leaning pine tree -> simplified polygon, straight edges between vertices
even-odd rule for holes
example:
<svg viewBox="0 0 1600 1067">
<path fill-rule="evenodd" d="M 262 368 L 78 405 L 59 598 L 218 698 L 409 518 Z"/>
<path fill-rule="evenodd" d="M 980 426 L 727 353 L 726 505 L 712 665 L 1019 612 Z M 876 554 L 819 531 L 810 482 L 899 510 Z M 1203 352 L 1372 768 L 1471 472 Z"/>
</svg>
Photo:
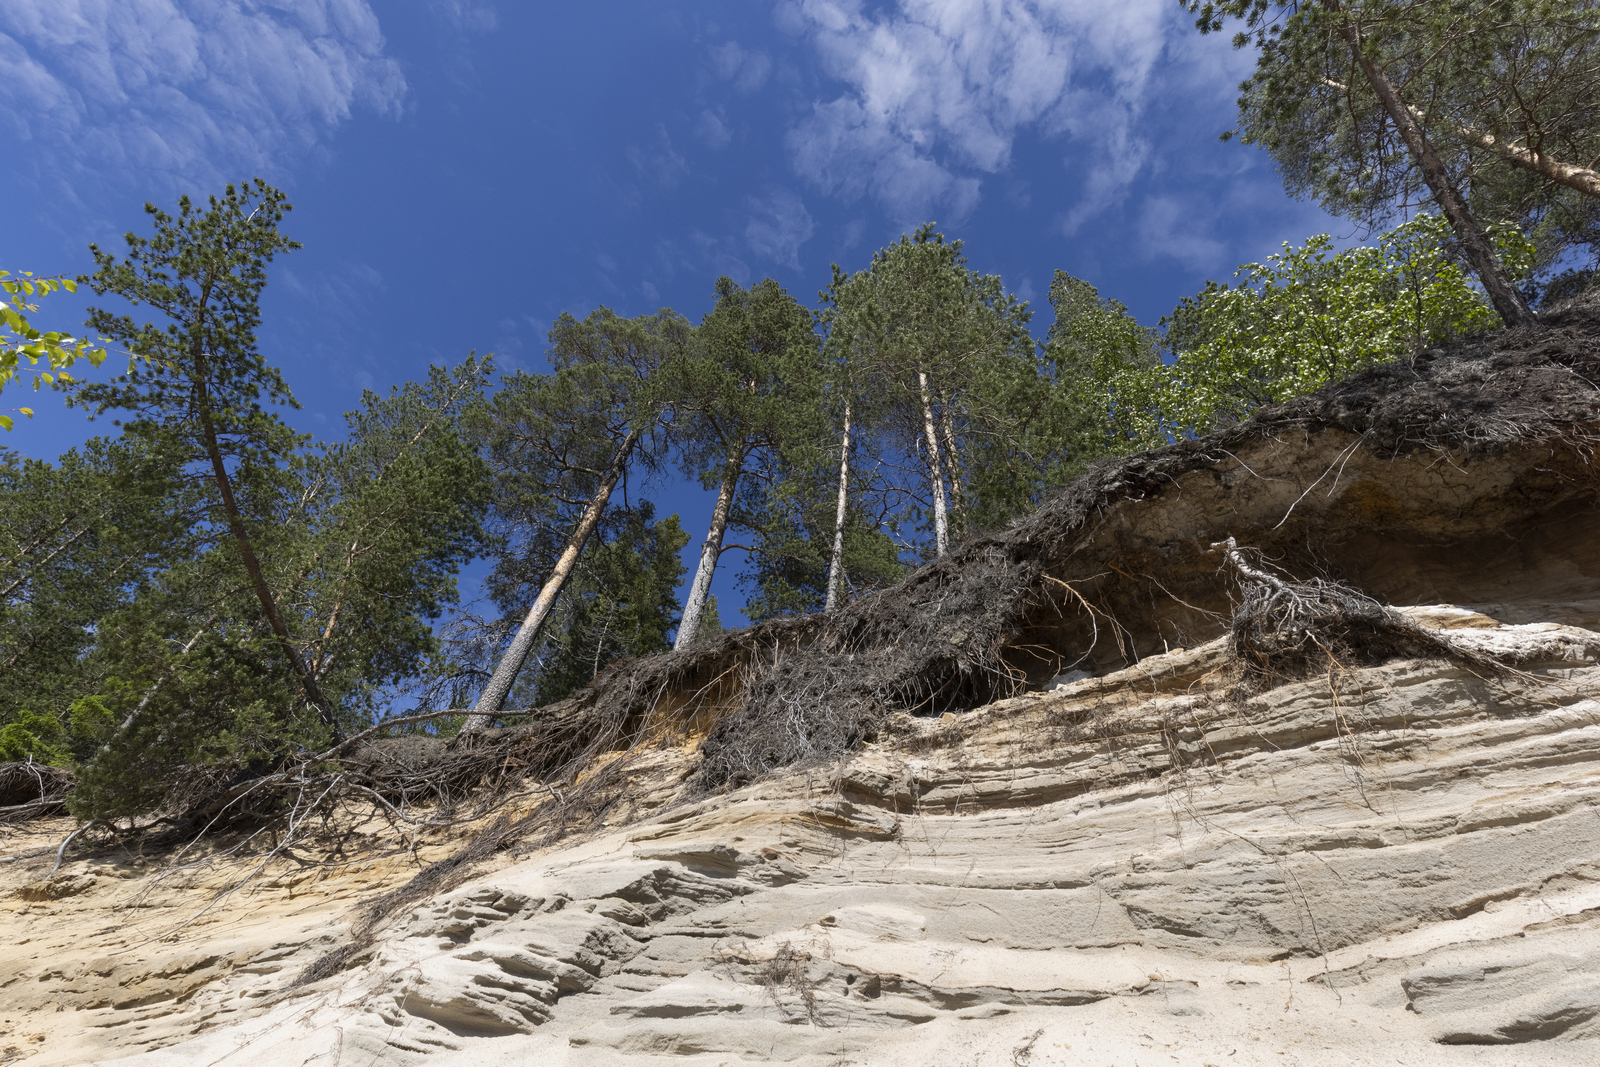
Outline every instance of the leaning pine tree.
<svg viewBox="0 0 1600 1067">
<path fill-rule="evenodd" d="M 741 479 L 753 454 L 778 451 L 795 436 L 817 436 L 819 412 L 816 339 L 810 313 L 770 278 L 746 290 L 724 276 L 717 281 L 717 303 L 695 331 L 695 342 L 671 363 L 662 384 L 678 404 L 677 436 L 684 468 L 708 485 L 717 484 L 718 494 L 675 642 L 675 650 L 687 647 L 697 635 Z"/>
<path fill-rule="evenodd" d="M 1510 326 L 1535 323 L 1533 313 L 1497 254 L 1490 234 L 1469 202 L 1463 179 L 1472 177 L 1474 155 L 1488 154 L 1500 163 L 1527 167 L 1579 191 L 1588 189 L 1586 176 L 1561 170 L 1537 145 L 1509 141 L 1501 118 L 1516 111 L 1512 98 L 1539 98 L 1538 84 L 1493 86 L 1497 78 L 1482 72 L 1495 67 L 1512 70 L 1529 65 L 1482 56 L 1483 44 L 1509 35 L 1505 18 L 1531 6 L 1526 3 L 1479 4 L 1461 0 L 1183 0 L 1202 33 L 1220 31 L 1228 17 L 1242 20 L 1246 29 L 1234 37 L 1235 46 L 1255 45 L 1259 51 L 1256 72 L 1242 85 L 1240 134 L 1272 151 L 1292 190 L 1314 193 L 1330 210 L 1351 212 L 1370 221 L 1408 203 L 1417 178 L 1440 209 L 1500 318 Z M 1593 146 L 1592 128 L 1593 100 L 1575 99 L 1576 111 L 1558 105 L 1549 129 L 1572 128 L 1577 143 Z M 1560 14 L 1574 24 L 1575 41 L 1591 38 L 1592 4 L 1543 3 L 1547 15 Z M 1552 55 L 1556 66 L 1590 67 L 1585 55 Z M 1459 63 L 1451 58 L 1469 51 L 1484 62 Z M 1591 76 L 1575 79 L 1592 94 Z M 1516 132 L 1527 134 L 1542 129 L 1537 122 Z M 1501 96 L 1504 108 L 1486 106 Z"/>
<path fill-rule="evenodd" d="M 564 314 L 551 332 L 554 376 L 519 376 L 511 380 L 487 411 L 482 433 L 497 483 L 496 511 L 502 530 L 514 540 L 520 537 L 529 552 L 504 554 L 491 581 L 498 584 L 538 580 L 539 591 L 475 703 L 463 729 L 471 732 L 487 727 L 502 708 L 591 537 L 598 528 L 614 491 L 645 441 L 654 433 L 664 413 L 653 384 L 663 361 L 686 342 L 688 325 L 671 310 L 627 320 L 602 307 L 581 322 Z M 560 530 L 560 548 L 549 558 L 552 530 Z"/>
</svg>

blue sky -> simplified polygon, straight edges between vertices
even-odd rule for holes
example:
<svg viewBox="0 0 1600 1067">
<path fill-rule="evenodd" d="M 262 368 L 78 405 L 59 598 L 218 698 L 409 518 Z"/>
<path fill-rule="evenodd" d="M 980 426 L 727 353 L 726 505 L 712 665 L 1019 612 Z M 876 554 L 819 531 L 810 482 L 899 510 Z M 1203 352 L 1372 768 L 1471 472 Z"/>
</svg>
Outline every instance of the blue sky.
<svg viewBox="0 0 1600 1067">
<path fill-rule="evenodd" d="M 605 304 L 629 316 L 667 305 L 696 320 L 709 309 L 719 273 L 747 283 L 771 276 L 810 304 L 834 263 L 861 268 L 875 249 L 927 219 L 966 241 L 970 262 L 1034 303 L 1036 335 L 1048 328 L 1047 285 L 1058 267 L 1091 281 L 1151 324 L 1203 284 L 1292 241 L 1349 227 L 1285 195 L 1266 155 L 1216 137 L 1232 125 L 1234 90 L 1251 63 L 1221 36 L 1199 37 L 1175 0 L 901 0 L 897 2 L 600 0 L 586 4 L 476 0 L 5 0 L 0 22 L 0 269 L 75 274 L 89 269 L 88 242 L 119 248 L 123 231 L 145 228 L 141 208 L 257 175 L 287 190 L 297 206 L 283 230 L 306 245 L 274 266 L 261 342 L 304 406 L 287 417 L 301 430 L 336 437 L 363 388 L 385 389 L 473 351 L 495 353 L 502 368 L 540 369 L 551 320 Z M 0 444 L 48 458 L 106 427 L 13 386 L 0 404 L 38 409 Z M 711 501 L 695 487 L 666 483 L 651 494 L 702 534 Z M 737 622 L 736 558 L 726 556 L 715 584 L 727 623 Z M 83 304 L 56 297 L 38 317 L 49 328 L 76 328 Z"/>
</svg>

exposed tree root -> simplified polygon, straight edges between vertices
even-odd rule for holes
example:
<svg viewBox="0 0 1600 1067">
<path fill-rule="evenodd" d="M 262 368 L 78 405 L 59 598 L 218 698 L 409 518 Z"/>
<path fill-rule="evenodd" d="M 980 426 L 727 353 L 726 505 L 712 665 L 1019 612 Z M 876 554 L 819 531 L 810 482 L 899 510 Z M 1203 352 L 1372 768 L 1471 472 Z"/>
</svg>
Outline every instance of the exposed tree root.
<svg viewBox="0 0 1600 1067">
<path fill-rule="evenodd" d="M 1238 546 L 1233 536 L 1210 547 L 1221 553 L 1241 592 L 1229 630 L 1230 648 L 1239 672 L 1240 695 L 1245 696 L 1316 674 L 1337 673 L 1398 658 L 1445 657 L 1491 675 L 1510 672 L 1509 666 L 1480 652 L 1453 644 L 1445 633 L 1425 629 L 1405 615 L 1345 583 L 1319 578 L 1300 581 L 1275 573 L 1255 549 Z"/>
<path fill-rule="evenodd" d="M 57 814 L 63 810 L 65 799 L 71 788 L 72 778 L 68 772 L 60 768 L 29 762 L 0 763 L 0 824 Z"/>
</svg>

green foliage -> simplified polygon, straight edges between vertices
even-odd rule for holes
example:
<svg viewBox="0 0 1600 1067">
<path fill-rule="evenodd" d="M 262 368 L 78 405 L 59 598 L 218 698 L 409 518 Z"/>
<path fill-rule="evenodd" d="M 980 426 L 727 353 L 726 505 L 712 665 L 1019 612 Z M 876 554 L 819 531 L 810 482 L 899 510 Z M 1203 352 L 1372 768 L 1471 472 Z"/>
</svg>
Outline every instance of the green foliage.
<svg viewBox="0 0 1600 1067">
<path fill-rule="evenodd" d="M 658 386 L 673 408 L 671 430 L 682 469 L 718 491 L 694 577 L 686 596 L 677 649 L 706 632 L 702 614 L 729 524 L 746 525 L 733 508 L 750 462 L 771 467 L 787 451 L 804 450 L 828 433 L 823 408 L 817 338 L 811 314 L 771 278 L 746 289 L 724 276 L 716 281 L 717 302 L 694 331 L 693 342 L 663 366 Z"/>
<path fill-rule="evenodd" d="M 1438 216 L 1421 215 L 1381 237 L 1379 244 L 1334 252 L 1328 235 L 1315 236 L 1303 246 L 1240 268 L 1236 287 L 1209 285 L 1198 297 L 1181 304 L 1169 321 L 1169 340 L 1177 352 L 1173 366 L 1160 368 L 1141 398 L 1137 385 L 1127 391 L 1132 403 L 1158 405 L 1162 424 L 1169 430 L 1202 432 L 1220 423 L 1242 418 L 1259 406 L 1306 393 L 1359 368 L 1464 334 L 1493 328 L 1500 321 L 1447 251 L 1448 227 Z M 1502 257 L 1525 272 L 1531 266 L 1532 252 L 1518 234 L 1504 234 L 1501 241 Z"/>
<path fill-rule="evenodd" d="M 486 590 L 503 615 L 495 624 L 459 627 L 453 643 L 460 659 L 473 666 L 497 663 L 541 590 L 559 574 L 559 565 L 616 464 L 624 470 L 621 496 L 627 500 L 627 469 L 655 470 L 663 450 L 661 427 L 664 406 L 655 387 L 660 368 L 690 342 L 690 324 L 668 309 L 628 320 L 602 307 L 581 321 L 564 313 L 550 333 L 552 374 L 516 374 L 503 379 L 492 399 L 471 420 L 474 437 L 492 472 L 489 554 L 494 562 Z M 669 630 L 673 620 L 645 616 L 669 609 L 639 588 L 640 575 L 621 576 L 609 544 L 620 536 L 644 553 L 643 571 L 665 574 L 657 549 L 683 536 L 675 517 L 652 525 L 647 512 L 625 508 L 595 514 L 599 527 L 555 603 L 556 618 L 544 626 L 528 655 L 535 669 L 525 670 L 513 701 L 534 700 L 581 685 L 618 654 L 640 654 L 651 645 L 647 634 Z M 463 685 L 451 699 L 459 707 L 471 691 Z M 490 672 L 480 669 L 471 676 L 487 678 Z"/>
<path fill-rule="evenodd" d="M 104 658 L 95 654 L 97 623 L 151 586 L 155 573 L 196 550 L 191 530 L 196 494 L 170 475 L 166 457 L 137 440 L 97 438 L 63 456 L 55 466 L 0 449 L 0 727 L 17 721 L 22 711 L 50 716 L 64 726 L 74 697 L 97 689 L 108 669 Z"/>
<path fill-rule="evenodd" d="M 165 322 L 137 323 L 133 317 L 91 307 L 89 325 L 147 361 L 111 383 L 79 383 L 70 401 L 100 414 L 112 409 L 133 412 L 130 429 L 149 434 L 164 433 L 188 442 L 197 458 L 205 457 L 205 436 L 214 435 L 224 441 L 223 454 L 243 462 L 264 462 L 287 453 L 297 439 L 281 420 L 262 409 L 261 400 L 297 406 L 279 372 L 266 364 L 256 347 L 260 295 L 267 282 L 266 266 L 277 254 L 300 247 L 276 230 L 290 208 L 283 194 L 257 178 L 253 185 L 228 186 L 222 198 L 211 197 L 205 211 L 183 196 L 176 219 L 151 203 L 144 206 L 154 225 L 153 237 L 126 234 L 127 254 L 123 260 L 90 245 L 98 270 L 87 280 L 97 295 L 112 294 L 156 312 Z"/>
<path fill-rule="evenodd" d="M 480 401 L 484 367 L 471 358 L 455 369 L 433 368 L 427 381 L 398 387 L 386 397 L 367 392 L 359 409 L 348 414 L 349 436 L 340 444 L 298 454 L 248 495 L 266 577 L 280 592 L 282 615 L 319 684 L 340 704 L 348 728 L 364 725 L 387 706 L 388 687 L 421 673 L 446 669 L 431 621 L 456 601 L 455 574 L 480 549 L 488 486 L 484 464 L 457 432 L 457 420 Z M 79 631 L 96 703 L 77 702 L 67 711 L 81 767 L 70 807 L 81 817 L 129 814 L 161 803 L 175 782 L 196 768 L 221 779 L 273 766 L 305 747 L 327 743 L 332 730 L 302 699 L 294 674 L 284 671 L 280 644 L 263 619 L 226 534 L 200 523 L 181 555 L 167 555 L 139 588 L 94 619 L 92 630 Z"/>
<path fill-rule="evenodd" d="M 513 630 L 561 554 L 620 446 L 636 427 L 656 428 L 662 408 L 654 393 L 657 368 L 689 341 L 690 325 L 669 309 L 627 320 L 602 307 L 580 321 L 563 313 L 550 333 L 552 374 L 517 373 L 503 378 L 490 400 L 469 418 L 473 438 L 490 471 L 493 493 L 489 518 L 493 567 L 486 583 L 491 599 L 503 610 L 505 627 Z M 633 451 L 632 463 L 648 472 L 657 466 L 662 448 L 658 434 L 652 433 Z"/>
<path fill-rule="evenodd" d="M 777 480 L 777 491 L 750 492 L 742 505 L 740 523 L 753 534 L 758 550 L 751 553 L 740 576 L 749 593 L 744 614 L 753 621 L 821 611 L 825 604 L 835 525 L 835 485 L 826 477 L 836 469 L 804 482 L 799 477 Z M 843 535 L 843 573 L 846 592 L 858 594 L 895 584 L 907 571 L 895 541 L 859 507 L 848 508 Z M 754 483 L 764 491 L 771 482 Z"/>
<path fill-rule="evenodd" d="M 66 762 L 66 752 L 60 746 L 64 731 L 59 721 L 51 715 L 40 715 L 26 709 L 20 709 L 12 721 L 0 728 L 0 761 L 13 762 L 28 760 L 45 764 L 61 764 Z"/>
<path fill-rule="evenodd" d="M 34 373 L 34 388 L 57 381 L 69 383 L 74 380 L 68 370 L 79 358 L 97 366 L 106 358 L 106 349 L 57 331 L 41 331 L 22 314 L 39 310 L 38 298 L 61 291 L 76 292 L 78 282 L 62 277 L 37 277 L 31 272 L 12 273 L 0 269 L 0 287 L 6 298 L 0 300 L 0 391 L 16 377 L 23 358 L 36 367 L 42 359 L 50 369 Z M 15 423 L 8 415 L 0 415 L 0 428 L 10 431 Z M 24 407 L 17 410 L 31 418 L 33 411 Z"/>
<path fill-rule="evenodd" d="M 68 454 L 57 467 L 7 456 L 0 472 L 5 552 L 0 573 L 0 724 L 18 744 L 23 733 L 79 764 L 72 810 L 82 817 L 134 814 L 160 804 L 185 779 L 224 780 L 270 768 L 341 730 L 361 727 L 387 706 L 391 689 L 420 673 L 448 669 L 430 623 L 456 602 L 455 571 L 480 550 L 489 491 L 487 467 L 459 428 L 481 405 L 488 367 L 473 359 L 382 395 L 365 393 L 342 443 L 311 448 L 263 403 L 293 404 L 287 385 L 256 348 L 260 295 L 272 257 L 297 246 L 276 231 L 287 208 L 281 193 L 259 181 L 198 206 L 184 198 L 176 218 L 150 206 L 154 235 L 129 235 L 123 259 L 96 250 L 95 290 L 157 311 L 158 323 L 91 308 L 91 325 L 145 359 L 109 383 L 75 383 L 70 400 L 95 412 L 131 412 L 123 437 Z"/>
<path fill-rule="evenodd" d="M 1161 364 L 1157 331 L 1139 325 L 1121 301 L 1101 296 L 1095 286 L 1057 270 L 1049 296 L 1056 317 L 1043 346 L 1050 382 L 1047 417 L 1039 421 L 1054 434 L 1053 448 L 1041 451 L 1059 457 L 1054 471 L 1057 482 L 1082 470 L 1087 462 L 1100 455 L 1148 447 L 1159 435 L 1147 403 L 1140 402 L 1153 372 Z"/>
<path fill-rule="evenodd" d="M 918 533 L 924 540 L 904 545 L 912 559 L 933 555 L 925 538 L 940 522 L 936 498 L 942 496 L 951 519 L 951 539 L 957 541 L 978 528 L 999 525 L 1026 508 L 1039 489 L 1038 466 L 1025 424 L 1043 411 L 1039 363 L 1027 326 L 1030 310 L 1006 291 L 1000 278 L 969 269 L 961 240 L 947 241 L 931 222 L 876 253 L 868 269 L 847 275 L 837 270 L 821 316 L 838 385 L 852 399 L 861 438 L 875 459 L 894 466 L 891 510 L 898 514 L 892 527 L 903 534 Z M 928 444 L 930 423 L 936 444 Z M 868 511 L 886 510 L 875 502 Z"/>
<path fill-rule="evenodd" d="M 120 438 L 94 440 L 51 465 L 0 450 L 0 758 L 73 764 L 79 782 L 70 809 L 84 819 L 182 807 L 183 784 L 240 782 L 378 719 L 419 679 L 433 686 L 430 706 L 458 707 L 551 576 L 586 513 L 598 522 L 510 699 L 521 707 L 561 701 L 616 661 L 664 652 L 683 623 L 676 600 L 689 533 L 637 495 L 671 455 L 685 473 L 733 494 L 727 522 L 746 543 L 712 548 L 746 550 L 747 615 L 756 620 L 823 609 L 838 533 L 845 589 L 886 587 L 928 555 L 935 483 L 945 492 L 956 539 L 1020 516 L 1096 458 L 1216 427 L 1372 363 L 1495 325 L 1495 315 L 1461 269 L 1445 222 L 1422 214 L 1369 247 L 1336 252 L 1325 235 L 1253 265 L 1178 305 L 1161 336 L 1087 282 L 1058 271 L 1049 292 L 1056 320 L 1040 345 L 1028 334 L 1029 310 L 929 225 L 877 253 L 866 271 L 836 273 L 816 317 L 771 280 L 746 288 L 720 278 L 715 305 L 696 328 L 668 309 L 629 319 L 602 308 L 581 319 L 563 314 L 550 333 L 552 373 L 506 375 L 488 397 L 491 368 L 474 357 L 387 393 L 365 393 L 340 442 L 313 446 L 263 405 L 293 403 L 286 384 L 255 347 L 266 263 L 294 245 L 277 234 L 283 195 L 260 183 L 169 216 L 153 208 L 154 236 L 130 237 L 126 260 L 97 252 L 96 289 L 157 310 L 159 324 L 94 309 L 91 324 L 146 360 L 109 384 L 71 383 L 74 403 L 133 416 Z M 456 572 L 475 555 L 493 561 L 486 588 L 501 616 L 480 625 L 452 616 L 446 647 L 432 625 L 456 608 Z M 1526 279 L 1540 249 L 1503 226 L 1499 255 Z M 693 640 L 722 630 L 714 597 L 706 596 Z M 614 506 L 598 510 L 596 492 L 621 465 Z"/>
<path fill-rule="evenodd" d="M 725 276 L 716 280 L 716 303 L 694 331 L 692 343 L 682 347 L 664 365 L 655 385 L 660 398 L 673 407 L 672 433 L 682 468 L 708 488 L 722 480 L 730 457 L 736 457 L 742 470 L 743 459 L 758 450 L 780 448 L 785 443 L 819 431 L 820 407 L 816 339 L 810 313 L 771 278 L 745 289 Z"/>
</svg>

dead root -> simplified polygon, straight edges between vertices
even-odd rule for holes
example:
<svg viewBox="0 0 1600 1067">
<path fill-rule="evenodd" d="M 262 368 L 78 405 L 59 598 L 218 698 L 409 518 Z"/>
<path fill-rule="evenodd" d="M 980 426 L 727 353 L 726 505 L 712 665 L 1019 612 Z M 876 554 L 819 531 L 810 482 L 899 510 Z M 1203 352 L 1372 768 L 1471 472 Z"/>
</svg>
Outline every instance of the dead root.
<svg viewBox="0 0 1600 1067">
<path fill-rule="evenodd" d="M 1483 653 L 1457 645 L 1444 634 L 1424 628 L 1400 612 L 1345 583 L 1323 578 L 1296 580 L 1275 572 L 1254 548 L 1240 547 L 1232 535 L 1210 547 L 1221 555 L 1239 590 L 1229 632 L 1230 651 L 1238 669 L 1238 695 L 1247 697 L 1287 682 L 1321 674 L 1339 676 L 1353 668 L 1376 665 L 1397 658 L 1446 657 L 1485 675 L 1511 673 L 1511 667 Z"/>
<path fill-rule="evenodd" d="M 23 762 L 0 763 L 0 824 L 59 814 L 64 808 L 65 799 L 73 784 L 72 774 L 61 768 L 35 763 L 31 760 Z"/>
</svg>

